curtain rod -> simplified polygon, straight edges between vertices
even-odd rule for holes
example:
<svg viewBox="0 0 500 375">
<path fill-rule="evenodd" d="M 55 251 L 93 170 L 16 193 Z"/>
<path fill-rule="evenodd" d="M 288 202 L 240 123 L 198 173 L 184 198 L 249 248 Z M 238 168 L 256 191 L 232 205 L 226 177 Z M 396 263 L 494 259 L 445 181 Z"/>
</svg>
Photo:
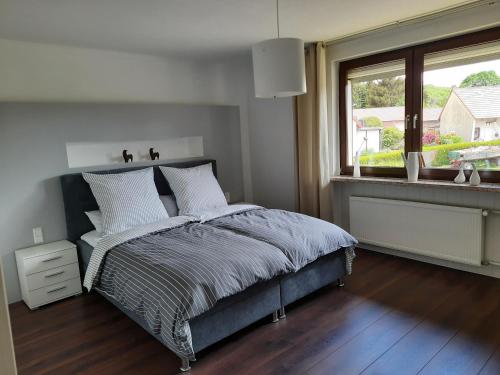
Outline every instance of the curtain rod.
<svg viewBox="0 0 500 375">
<path fill-rule="evenodd" d="M 383 25 L 366 29 L 361 31 L 345 35 L 340 37 L 327 40 L 325 42 L 327 46 L 341 42 L 343 42 L 378 32 L 389 30 L 401 26 L 415 24 L 447 15 L 462 12 L 467 10 L 485 6 L 493 6 L 498 4 L 499 0 L 475 0 L 471 1 L 466 1 L 456 5 L 450 6 L 434 11 L 425 13 L 421 15 L 407 18 L 387 23 Z"/>
</svg>

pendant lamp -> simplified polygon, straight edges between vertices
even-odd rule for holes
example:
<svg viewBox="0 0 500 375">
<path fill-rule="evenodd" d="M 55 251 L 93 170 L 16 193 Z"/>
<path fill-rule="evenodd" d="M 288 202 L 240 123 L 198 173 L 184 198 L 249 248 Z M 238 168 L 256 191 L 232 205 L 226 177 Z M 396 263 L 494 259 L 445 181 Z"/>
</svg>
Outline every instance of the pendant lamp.
<svg viewBox="0 0 500 375">
<path fill-rule="evenodd" d="M 296 38 L 280 38 L 279 29 L 279 0 L 276 0 L 277 30 L 277 38 L 273 39 L 265 40 L 256 44 L 252 48 L 253 68 L 254 76 L 255 96 L 259 98 L 272 98 L 296 96 L 306 93 L 304 45 L 303 40 Z"/>
</svg>

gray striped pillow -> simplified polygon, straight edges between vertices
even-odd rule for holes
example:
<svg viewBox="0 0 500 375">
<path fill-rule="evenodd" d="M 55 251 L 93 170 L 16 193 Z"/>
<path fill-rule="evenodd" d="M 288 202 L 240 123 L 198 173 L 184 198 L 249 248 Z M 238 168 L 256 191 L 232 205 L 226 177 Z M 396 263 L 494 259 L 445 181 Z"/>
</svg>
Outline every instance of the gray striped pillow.
<svg viewBox="0 0 500 375">
<path fill-rule="evenodd" d="M 213 173 L 211 163 L 191 168 L 176 168 L 159 166 L 174 193 L 179 211 L 179 215 L 195 215 L 203 211 L 228 205 L 223 192 Z"/>
<path fill-rule="evenodd" d="M 88 182 L 103 215 L 103 234 L 108 235 L 122 232 L 128 229 L 141 225 L 146 224 L 168 218 L 168 215 L 160 199 L 154 180 L 153 168 L 148 168 L 143 170 L 114 174 L 101 174 L 83 173 L 83 178 Z"/>
</svg>

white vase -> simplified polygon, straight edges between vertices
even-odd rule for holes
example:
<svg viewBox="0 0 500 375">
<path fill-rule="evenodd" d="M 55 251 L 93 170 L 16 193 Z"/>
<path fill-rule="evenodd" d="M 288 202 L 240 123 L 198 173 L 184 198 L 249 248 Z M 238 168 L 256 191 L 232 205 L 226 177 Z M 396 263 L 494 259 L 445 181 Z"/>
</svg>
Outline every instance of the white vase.
<svg viewBox="0 0 500 375">
<path fill-rule="evenodd" d="M 360 166 L 360 156 L 359 152 L 356 152 L 355 156 L 353 172 L 353 177 L 361 177 Z"/>
<path fill-rule="evenodd" d="M 481 179 L 476 166 L 475 164 L 472 164 L 473 168 L 473 171 L 470 177 L 469 181 L 471 186 L 477 186 L 481 183 Z"/>
<path fill-rule="evenodd" d="M 454 182 L 458 184 L 461 184 L 465 183 L 466 179 L 464 172 L 464 165 L 462 162 L 460 165 L 460 169 L 459 174 L 455 177 Z"/>
<path fill-rule="evenodd" d="M 407 159 L 404 155 L 402 152 L 402 156 L 407 170 L 408 181 L 411 182 L 417 182 L 418 180 L 419 168 L 419 152 L 410 152 L 409 151 Z"/>
</svg>

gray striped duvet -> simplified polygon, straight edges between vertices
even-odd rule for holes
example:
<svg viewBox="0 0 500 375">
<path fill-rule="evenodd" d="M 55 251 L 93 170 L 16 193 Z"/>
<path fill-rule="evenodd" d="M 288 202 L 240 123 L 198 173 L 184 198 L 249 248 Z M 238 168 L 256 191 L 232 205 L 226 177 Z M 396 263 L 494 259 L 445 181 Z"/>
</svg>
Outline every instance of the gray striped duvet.
<svg viewBox="0 0 500 375">
<path fill-rule="evenodd" d="M 359 242 L 348 233 L 334 224 L 305 215 L 282 210 L 258 208 L 234 214 L 229 214 L 206 221 L 207 224 L 232 231 L 273 245 L 281 250 L 293 264 L 295 272 L 322 256 L 342 248 L 346 249 L 346 271 L 351 274 L 351 265 L 355 256 L 353 247 Z"/>
<path fill-rule="evenodd" d="M 198 219 L 183 217 L 171 218 L 163 222 L 138 228 L 104 240 L 96 246 L 89 265 L 84 285 L 89 289 L 94 286 L 113 298 L 125 308 L 144 317 L 150 329 L 161 337 L 164 343 L 178 355 L 194 359 L 194 355 L 189 325 L 189 320 L 210 309 L 221 299 L 235 294 L 258 282 L 268 280 L 281 274 L 293 272 L 322 255 L 337 249 L 331 246 L 352 245 L 356 242 L 342 235 L 335 244 L 332 238 L 339 235 L 332 224 L 319 231 L 312 231 L 311 225 L 318 224 L 299 215 L 283 211 L 238 207 L 225 211 L 226 216 L 212 218 L 207 222 Z M 329 229 L 332 236 L 326 235 Z"/>
</svg>

